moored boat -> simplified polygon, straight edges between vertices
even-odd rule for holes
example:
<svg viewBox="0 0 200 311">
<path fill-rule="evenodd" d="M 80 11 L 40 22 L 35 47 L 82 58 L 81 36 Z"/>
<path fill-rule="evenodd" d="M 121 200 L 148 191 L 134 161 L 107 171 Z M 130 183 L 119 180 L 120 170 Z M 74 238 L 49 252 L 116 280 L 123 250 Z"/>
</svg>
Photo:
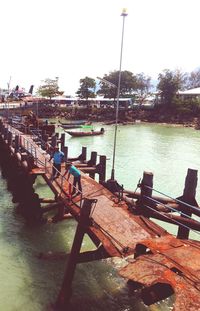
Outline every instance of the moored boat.
<svg viewBox="0 0 200 311">
<path fill-rule="evenodd" d="M 93 136 L 105 134 L 103 133 L 105 132 L 104 128 L 101 128 L 101 130 L 97 131 L 92 130 L 88 131 L 64 131 L 73 137 L 78 137 L 89 136 Z"/>
<path fill-rule="evenodd" d="M 70 120 L 72 121 L 63 122 L 59 121 L 59 123 L 63 126 L 67 126 L 70 125 L 68 126 L 77 125 L 83 125 L 87 123 L 87 120 Z"/>
<path fill-rule="evenodd" d="M 63 128 L 63 129 L 67 129 L 80 128 L 83 126 L 81 125 L 77 125 L 73 124 L 75 125 L 71 124 L 64 124 L 59 126 Z"/>
</svg>

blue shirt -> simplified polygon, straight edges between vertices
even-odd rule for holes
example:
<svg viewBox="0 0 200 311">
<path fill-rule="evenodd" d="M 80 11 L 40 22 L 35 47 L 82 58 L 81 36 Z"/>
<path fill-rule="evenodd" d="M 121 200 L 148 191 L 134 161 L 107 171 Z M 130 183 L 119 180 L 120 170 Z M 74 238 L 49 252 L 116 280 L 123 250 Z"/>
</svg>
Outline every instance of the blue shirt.
<svg viewBox="0 0 200 311">
<path fill-rule="evenodd" d="M 55 151 L 54 156 L 53 154 L 54 163 L 57 164 L 61 164 L 64 158 L 64 153 L 61 151 Z"/>
<path fill-rule="evenodd" d="M 69 173 L 73 175 L 75 177 L 79 177 L 81 175 L 79 170 L 74 166 L 72 165 L 69 170 Z"/>
</svg>

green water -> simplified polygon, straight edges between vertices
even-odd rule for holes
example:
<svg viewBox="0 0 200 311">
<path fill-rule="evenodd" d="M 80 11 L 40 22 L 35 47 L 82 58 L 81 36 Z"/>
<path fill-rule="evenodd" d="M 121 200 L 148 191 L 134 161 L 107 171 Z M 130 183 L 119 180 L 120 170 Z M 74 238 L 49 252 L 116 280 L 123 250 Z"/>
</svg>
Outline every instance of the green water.
<svg viewBox="0 0 200 311">
<path fill-rule="evenodd" d="M 47 309 L 48 304 L 55 301 L 60 288 L 66 264 L 65 260 L 39 260 L 37 256 L 39 252 L 56 251 L 62 251 L 69 252 L 73 240 L 76 224 L 74 220 L 69 220 L 56 224 L 48 224 L 37 227 L 29 227 L 20 216 L 15 213 L 11 195 L 7 190 L 5 180 L 0 178 L 0 194 L 1 198 L 0 211 L 0 261 L 1 265 L 0 274 L 0 310 L 9 311 L 40 311 Z M 138 180 L 142 177 L 143 171 L 150 171 L 154 173 L 154 188 L 175 197 L 182 195 L 187 168 L 198 169 L 200 165 L 200 131 L 196 131 L 190 128 L 174 127 L 163 125 L 136 124 L 136 125 L 118 126 L 115 168 L 115 178 L 128 189 L 135 190 Z M 145 306 L 141 301 L 137 293 L 131 295 L 125 280 L 119 277 L 116 269 L 127 263 L 116 258 L 78 265 L 73 284 L 73 295 L 70 310 L 75 311 L 96 311 L 105 310 L 126 311 L 163 310 L 168 311 L 172 309 L 172 298 L 149 307 Z M 104 126 L 106 131 L 104 135 L 91 137 L 72 138 L 66 134 L 66 144 L 69 148 L 69 156 L 76 156 L 80 154 L 82 146 L 87 147 L 89 159 L 91 151 L 97 151 L 99 155 L 106 155 L 108 159 L 107 164 L 107 178 L 109 178 L 112 165 L 112 154 L 113 148 L 114 126 Z M 35 187 L 41 197 L 50 197 L 52 194 L 42 179 L 38 177 Z M 83 244 L 83 250 L 93 249 L 93 245 L 87 237 Z M 176 233 L 176 227 L 167 225 L 169 232 Z M 197 194 L 197 200 L 200 201 L 198 185 Z M 199 238 L 199 235 L 193 235 L 193 237 Z M 96 129 L 102 126 L 97 124 Z"/>
</svg>

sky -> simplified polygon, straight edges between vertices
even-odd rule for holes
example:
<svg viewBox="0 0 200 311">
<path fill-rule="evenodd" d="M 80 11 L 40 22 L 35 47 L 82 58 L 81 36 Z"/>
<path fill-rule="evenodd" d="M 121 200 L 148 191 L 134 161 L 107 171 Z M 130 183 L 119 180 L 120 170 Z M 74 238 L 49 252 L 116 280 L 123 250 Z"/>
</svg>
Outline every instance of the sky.
<svg viewBox="0 0 200 311">
<path fill-rule="evenodd" d="M 166 69 L 174 70 L 179 69 L 185 72 L 190 72 L 200 67 L 200 45 L 199 24 L 200 0 L 79 0 L 1 0 L 0 6 L 1 10 L 0 25 L 1 32 L 0 65 L 0 88 L 6 88 L 9 81 L 11 89 L 17 85 L 28 89 L 32 83 L 35 89 L 47 78 L 58 78 L 60 90 L 66 94 L 74 96 L 80 85 L 79 81 L 87 76 L 95 79 L 120 68 L 120 56 L 122 56 L 121 69 L 130 71 L 134 73 L 143 73 L 157 79 L 159 73 Z M 128 16 L 125 18 L 123 48 L 121 53 L 122 32 L 123 18 L 121 14 L 123 8 L 127 9 Z"/>
</svg>

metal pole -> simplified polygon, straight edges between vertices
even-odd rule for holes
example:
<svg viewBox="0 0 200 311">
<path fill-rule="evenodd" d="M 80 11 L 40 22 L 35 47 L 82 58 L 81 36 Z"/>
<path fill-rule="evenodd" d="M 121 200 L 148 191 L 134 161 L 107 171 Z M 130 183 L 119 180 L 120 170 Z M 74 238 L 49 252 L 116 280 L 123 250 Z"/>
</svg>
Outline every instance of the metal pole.
<svg viewBox="0 0 200 311">
<path fill-rule="evenodd" d="M 115 127 L 114 138 L 113 155 L 113 159 L 111 175 L 111 180 L 114 180 L 115 178 L 115 159 L 116 147 L 117 129 L 118 122 L 119 106 L 120 87 L 121 79 L 121 71 L 122 63 L 123 45 L 124 31 L 125 17 L 129 14 L 127 14 L 125 9 L 123 9 L 121 16 L 123 17 L 122 32 L 121 44 L 120 61 L 119 76 L 118 83 L 117 96 L 116 113 L 116 118 Z"/>
</svg>

